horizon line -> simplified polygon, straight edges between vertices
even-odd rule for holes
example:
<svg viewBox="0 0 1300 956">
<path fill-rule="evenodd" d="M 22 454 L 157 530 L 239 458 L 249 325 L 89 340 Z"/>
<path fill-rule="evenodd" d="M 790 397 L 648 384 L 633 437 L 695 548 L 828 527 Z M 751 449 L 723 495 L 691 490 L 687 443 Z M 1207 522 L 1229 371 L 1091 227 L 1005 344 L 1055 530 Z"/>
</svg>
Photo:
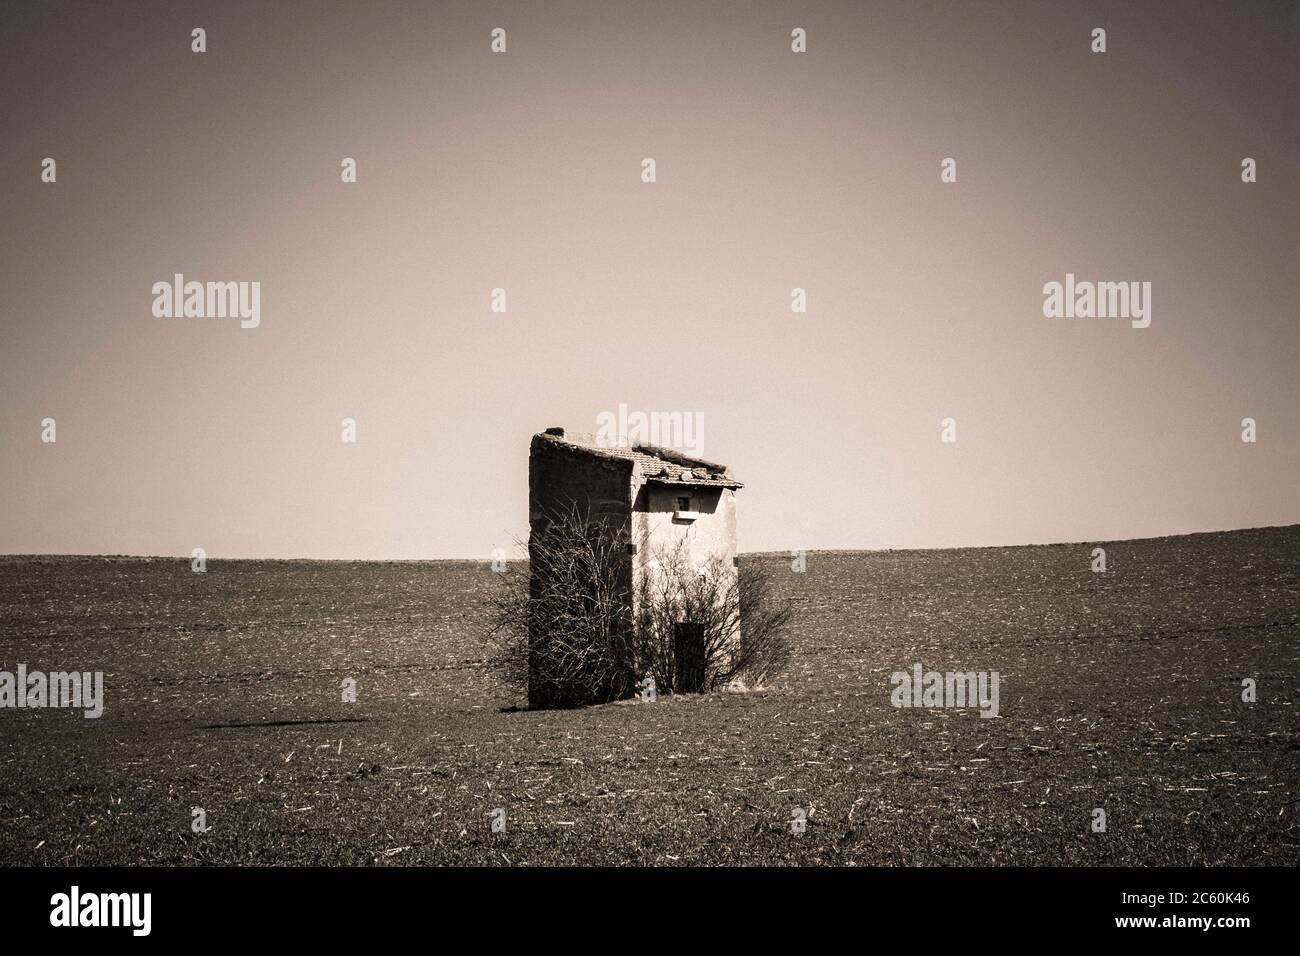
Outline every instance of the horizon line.
<svg viewBox="0 0 1300 956">
<path fill-rule="evenodd" d="M 1089 539 L 1071 541 L 1037 542 L 997 545 L 968 545 L 896 548 L 787 548 L 738 552 L 740 556 L 786 555 L 798 551 L 808 554 L 852 554 L 990 550 L 995 549 L 1096 545 L 1193 537 L 1300 528 L 1300 522 L 1288 524 L 1219 529 L 1127 538 Z M 215 557 L 208 553 L 205 560 L 220 561 L 304 563 L 425 563 L 438 562 L 451 563 L 490 564 L 494 560 L 491 556 L 479 558 L 450 557 L 394 558 L 365 558 L 259 557 Z M 0 553 L 0 561 L 45 559 L 88 560 L 190 561 L 194 556 L 187 554 L 173 555 L 110 553 L 91 554 L 79 552 Z M 517 563 L 527 559 L 520 557 L 505 558 L 507 563 Z"/>
</svg>

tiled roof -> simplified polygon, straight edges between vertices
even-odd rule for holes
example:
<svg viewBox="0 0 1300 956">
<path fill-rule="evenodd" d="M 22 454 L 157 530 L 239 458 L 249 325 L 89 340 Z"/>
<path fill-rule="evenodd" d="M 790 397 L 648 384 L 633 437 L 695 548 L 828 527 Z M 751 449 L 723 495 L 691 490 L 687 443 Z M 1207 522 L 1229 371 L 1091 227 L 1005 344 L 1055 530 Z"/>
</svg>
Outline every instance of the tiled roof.
<svg viewBox="0 0 1300 956">
<path fill-rule="evenodd" d="M 664 484 L 740 488 L 744 485 L 733 478 L 727 466 L 711 462 L 670 449 L 646 444 L 635 444 L 628 446 L 598 444 L 591 435 L 567 435 L 545 432 L 536 436 L 578 453 L 598 457 L 630 459 L 646 481 Z"/>
</svg>

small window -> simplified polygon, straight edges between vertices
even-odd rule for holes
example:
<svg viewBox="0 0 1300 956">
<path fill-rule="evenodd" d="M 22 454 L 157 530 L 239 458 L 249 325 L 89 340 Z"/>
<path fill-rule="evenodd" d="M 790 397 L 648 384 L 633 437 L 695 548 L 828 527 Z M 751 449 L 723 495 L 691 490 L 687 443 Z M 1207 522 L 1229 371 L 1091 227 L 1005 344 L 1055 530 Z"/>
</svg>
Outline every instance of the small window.
<svg viewBox="0 0 1300 956">
<path fill-rule="evenodd" d="M 678 496 L 676 499 L 678 511 L 687 512 L 691 511 L 691 499 L 687 496 Z"/>
</svg>

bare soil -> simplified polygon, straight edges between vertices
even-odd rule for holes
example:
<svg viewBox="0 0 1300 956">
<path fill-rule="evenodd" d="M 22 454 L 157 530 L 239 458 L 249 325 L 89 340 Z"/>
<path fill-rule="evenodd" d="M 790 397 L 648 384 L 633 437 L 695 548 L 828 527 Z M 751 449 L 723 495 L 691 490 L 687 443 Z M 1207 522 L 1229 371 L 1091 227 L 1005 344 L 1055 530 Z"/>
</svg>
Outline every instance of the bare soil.
<svg viewBox="0 0 1300 956">
<path fill-rule="evenodd" d="M 530 712 L 485 670 L 487 598 L 498 581 L 488 563 L 210 561 L 203 575 L 178 559 L 0 558 L 0 669 L 104 671 L 105 716 L 89 721 L 78 711 L 0 709 L 0 864 L 751 864 L 1294 865 L 1300 862 L 1300 600 L 1300 526 L 1138 541 L 925 552 L 812 552 L 802 575 L 780 554 L 742 558 L 774 562 L 798 609 L 792 670 L 765 690 L 632 701 L 574 711 Z M 998 670 L 1001 716 L 982 720 L 976 710 L 893 708 L 889 675 L 918 663 L 935 670 Z M 1107 573 L 1090 572 L 1090 551 L 1106 547 Z M 343 703 L 340 684 L 355 678 L 358 702 Z M 1242 679 L 1257 681 L 1257 702 L 1242 702 Z M 506 832 L 491 833 L 490 813 L 505 809 Z M 205 809 L 208 832 L 192 832 L 194 807 Z M 1091 832 L 1094 808 L 1106 810 L 1107 832 Z M 796 808 L 808 815 L 805 833 L 789 826 Z"/>
</svg>

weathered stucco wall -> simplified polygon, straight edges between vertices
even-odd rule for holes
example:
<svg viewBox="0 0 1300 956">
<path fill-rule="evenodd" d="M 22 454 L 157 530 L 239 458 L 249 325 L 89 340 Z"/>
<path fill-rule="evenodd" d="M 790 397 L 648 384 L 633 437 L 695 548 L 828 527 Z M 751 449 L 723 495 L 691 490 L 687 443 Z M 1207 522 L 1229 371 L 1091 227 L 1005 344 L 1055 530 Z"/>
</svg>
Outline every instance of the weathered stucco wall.
<svg viewBox="0 0 1300 956">
<path fill-rule="evenodd" d="M 545 541 L 550 521 L 559 519 L 576 507 L 583 520 L 605 522 L 631 540 L 631 512 L 634 463 L 630 460 L 586 454 L 540 434 L 533 439 L 530 451 L 529 485 L 530 559 L 539 543 Z M 577 674 L 572 674 L 564 688 L 543 688 L 543 682 L 536 679 L 536 656 L 530 655 L 529 703 L 533 708 L 601 701 L 608 689 Z M 629 614 L 625 631 L 615 638 L 618 655 L 627 661 L 626 673 L 614 680 L 621 693 L 629 693 L 634 683 L 632 642 L 633 624 L 629 610 L 633 607 L 633 556 L 627 549 L 619 556 L 618 589 L 625 594 Z M 537 560 L 530 560 L 530 587 L 535 597 L 540 593 Z M 529 646 L 536 648 L 548 639 L 546 634 L 532 633 Z"/>
<path fill-rule="evenodd" d="M 673 547 L 682 540 L 688 542 L 692 563 L 699 565 L 716 555 L 731 565 L 736 555 L 736 500 L 734 490 L 726 488 L 707 488 L 662 485 L 650 483 L 643 486 L 638 493 L 633 514 L 633 532 L 638 545 L 638 557 L 648 560 L 657 549 Z M 692 508 L 700 517 L 688 522 L 674 520 L 678 497 L 690 496 Z"/>
<path fill-rule="evenodd" d="M 633 537 L 637 544 L 634 574 L 634 591 L 638 603 L 649 575 L 656 573 L 650 563 L 659 555 L 670 553 L 681 541 L 685 543 L 693 567 L 703 566 L 715 556 L 721 559 L 727 574 L 735 574 L 736 542 L 736 497 L 734 489 L 690 487 L 649 483 L 639 488 L 632 516 Z M 688 522 L 674 520 L 678 496 L 691 497 L 691 506 L 700 516 Z"/>
<path fill-rule="evenodd" d="M 529 488 L 529 511 L 530 531 L 536 533 L 544 524 L 545 515 L 563 513 L 575 505 L 588 517 L 620 525 L 630 532 L 633 461 L 612 457 L 599 457 L 570 450 L 564 443 L 551 440 L 543 436 L 534 436 L 530 451 Z"/>
</svg>

